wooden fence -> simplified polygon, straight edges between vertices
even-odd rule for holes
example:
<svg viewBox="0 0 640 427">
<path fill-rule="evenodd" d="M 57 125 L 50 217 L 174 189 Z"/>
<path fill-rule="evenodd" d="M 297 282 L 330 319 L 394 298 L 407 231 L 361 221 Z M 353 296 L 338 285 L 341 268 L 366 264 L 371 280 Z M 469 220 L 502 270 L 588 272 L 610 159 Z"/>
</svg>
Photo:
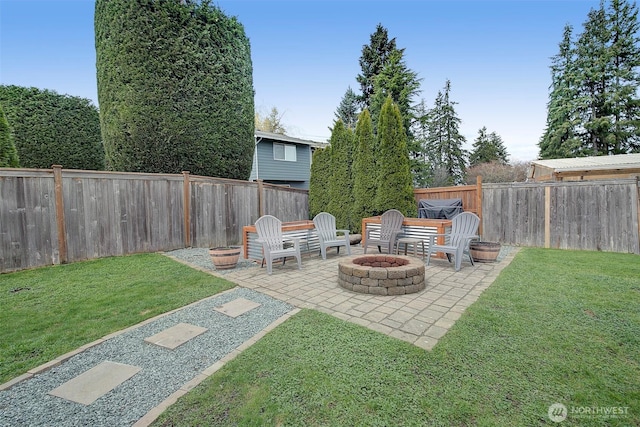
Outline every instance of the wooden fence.
<svg viewBox="0 0 640 427">
<path fill-rule="evenodd" d="M 482 236 L 484 240 L 496 241 L 507 244 L 538 247 L 608 251 L 640 254 L 639 207 L 640 184 L 636 178 L 598 181 L 491 184 L 484 184 L 482 191 L 484 217 Z"/>
<path fill-rule="evenodd" d="M 194 176 L 186 172 L 180 175 L 63 170 L 58 166 L 50 170 L 20 169 L 0 169 L 0 272 L 4 272 L 94 258 L 144 252 L 163 251 L 186 247 L 209 247 L 242 244 L 242 226 L 253 224 L 262 214 L 272 214 L 285 221 L 308 220 L 308 196 L 307 191 L 253 182 Z"/>
</svg>

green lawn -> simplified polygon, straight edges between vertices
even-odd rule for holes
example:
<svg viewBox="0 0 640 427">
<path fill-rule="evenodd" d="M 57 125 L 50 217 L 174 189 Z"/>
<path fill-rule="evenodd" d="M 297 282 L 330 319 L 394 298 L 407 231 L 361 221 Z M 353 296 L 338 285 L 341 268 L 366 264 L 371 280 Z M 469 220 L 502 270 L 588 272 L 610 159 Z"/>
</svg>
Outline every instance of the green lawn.
<svg viewBox="0 0 640 427">
<path fill-rule="evenodd" d="M 138 323 L 149 318 L 231 288 L 234 284 L 188 267 L 159 254 L 143 254 L 131 256 L 108 258 L 59 266 L 54 266 L 0 275 L 0 369 L 0 384 L 54 358 L 113 332 Z"/>
<path fill-rule="evenodd" d="M 527 426 L 550 425 L 573 426 L 640 426 L 640 259 L 637 255 L 533 249 L 523 249 L 489 289 L 466 312 L 431 352 L 321 313 L 305 310 L 280 326 L 181 399 L 159 418 L 154 425 L 171 426 L 233 425 L 350 426 Z M 560 424 L 552 423 L 547 414 L 549 405 L 563 403 L 569 410 L 568 419 Z M 604 419 L 602 415 L 584 416 L 587 411 L 612 411 L 615 406 L 619 418 Z"/>
</svg>

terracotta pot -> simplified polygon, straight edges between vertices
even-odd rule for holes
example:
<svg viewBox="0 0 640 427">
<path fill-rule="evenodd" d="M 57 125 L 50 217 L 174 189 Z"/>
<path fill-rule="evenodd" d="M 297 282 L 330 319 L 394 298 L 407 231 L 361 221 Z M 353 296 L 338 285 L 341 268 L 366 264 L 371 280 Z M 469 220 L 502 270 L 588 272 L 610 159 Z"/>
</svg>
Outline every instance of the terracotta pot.
<svg viewBox="0 0 640 427">
<path fill-rule="evenodd" d="M 210 255 L 213 263 L 216 269 L 219 270 L 231 269 L 236 267 L 239 258 L 241 247 L 219 247 L 217 248 L 213 248 L 209 250 Z"/>
<path fill-rule="evenodd" d="M 501 248 L 501 244 L 494 242 L 470 242 L 470 253 L 475 263 L 476 262 L 494 262 L 497 258 Z"/>
</svg>

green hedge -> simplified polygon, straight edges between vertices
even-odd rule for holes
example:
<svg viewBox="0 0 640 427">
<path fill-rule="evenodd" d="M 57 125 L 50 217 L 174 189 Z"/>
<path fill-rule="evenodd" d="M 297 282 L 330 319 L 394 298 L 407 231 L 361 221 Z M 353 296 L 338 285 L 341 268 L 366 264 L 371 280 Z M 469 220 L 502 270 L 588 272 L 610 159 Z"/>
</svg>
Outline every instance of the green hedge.
<svg viewBox="0 0 640 427">
<path fill-rule="evenodd" d="M 207 1 L 200 2 L 168 0 L 97 0 L 95 13 L 98 89 L 101 122 L 108 169 L 128 171 L 178 173 L 184 170 L 200 175 L 247 179 L 251 169 L 254 141 L 254 96 L 249 42 L 240 23 L 234 18 L 229 18 Z"/>
<path fill-rule="evenodd" d="M 49 168 L 56 163 L 66 168 L 77 169 L 100 170 L 104 169 L 104 153 L 101 137 L 98 109 L 87 99 L 59 94 L 54 91 L 8 85 L 0 87 L 0 103 L 5 111 L 9 127 L 12 132 L 21 167 L 32 168 Z"/>
</svg>

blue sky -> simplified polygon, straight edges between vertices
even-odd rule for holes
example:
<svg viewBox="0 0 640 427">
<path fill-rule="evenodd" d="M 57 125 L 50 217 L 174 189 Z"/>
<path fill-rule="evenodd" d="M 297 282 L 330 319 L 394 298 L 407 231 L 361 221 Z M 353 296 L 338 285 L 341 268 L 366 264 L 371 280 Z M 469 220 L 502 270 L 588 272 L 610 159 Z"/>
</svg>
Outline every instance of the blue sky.
<svg viewBox="0 0 640 427">
<path fill-rule="evenodd" d="M 573 24 L 575 33 L 579 33 L 590 9 L 599 7 L 599 0 L 526 0 L 476 1 L 450 0 L 373 1 L 359 0 L 327 1 L 277 1 L 221 0 L 214 3 L 243 24 L 251 43 L 256 109 L 266 114 L 274 105 L 282 114 L 289 135 L 321 141 L 329 137 L 335 111 L 347 88 L 360 90 L 355 78 L 360 71 L 358 60 L 362 49 L 379 22 L 386 27 L 400 48 L 405 48 L 406 64 L 423 79 L 418 101 L 423 98 L 429 108 L 448 78 L 451 82 L 451 99 L 457 103 L 456 110 L 461 121 L 461 132 L 467 139 L 466 149 L 470 147 L 482 126 L 502 136 L 512 160 L 534 160 L 538 155 L 537 143 L 544 129 L 550 79 L 550 57 L 556 54 L 565 24 Z M 0 83 L 41 88 L 97 101 L 93 20 L 94 0 L 0 0 Z"/>
</svg>

